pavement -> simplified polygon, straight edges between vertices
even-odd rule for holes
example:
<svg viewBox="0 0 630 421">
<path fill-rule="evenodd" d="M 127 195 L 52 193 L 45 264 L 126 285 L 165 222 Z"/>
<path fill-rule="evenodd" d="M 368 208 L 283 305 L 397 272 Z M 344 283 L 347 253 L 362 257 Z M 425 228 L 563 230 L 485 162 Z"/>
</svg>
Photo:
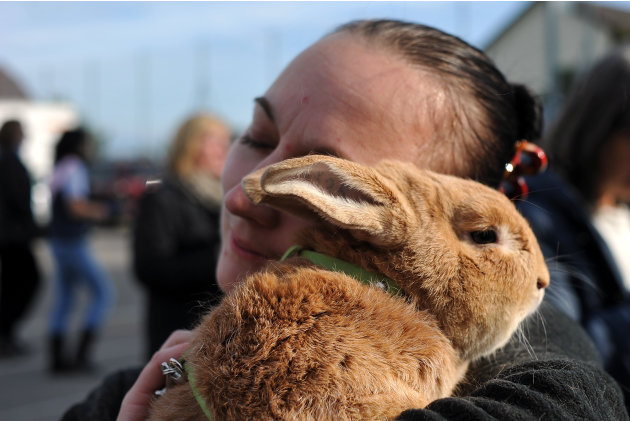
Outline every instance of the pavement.
<svg viewBox="0 0 630 421">
<path fill-rule="evenodd" d="M 0 359 L 0 421 L 45 421 L 58 420 L 71 405 L 84 399 L 89 392 L 100 383 L 107 373 L 122 368 L 142 364 L 143 331 L 142 327 L 143 293 L 132 274 L 130 260 L 130 233 L 126 227 L 94 229 L 89 236 L 95 257 L 109 274 L 116 288 L 116 300 L 101 336 L 95 346 L 95 361 L 98 368 L 95 373 L 54 376 L 47 371 L 47 319 L 52 302 L 53 280 L 53 261 L 48 245 L 43 239 L 35 244 L 35 251 L 42 274 L 42 283 L 37 297 L 30 312 L 19 328 L 21 337 L 32 350 L 28 355 L 9 359 Z M 77 333 L 79 317 L 86 303 L 86 294 L 82 290 L 78 297 L 77 308 L 72 326 L 72 332 Z"/>
</svg>

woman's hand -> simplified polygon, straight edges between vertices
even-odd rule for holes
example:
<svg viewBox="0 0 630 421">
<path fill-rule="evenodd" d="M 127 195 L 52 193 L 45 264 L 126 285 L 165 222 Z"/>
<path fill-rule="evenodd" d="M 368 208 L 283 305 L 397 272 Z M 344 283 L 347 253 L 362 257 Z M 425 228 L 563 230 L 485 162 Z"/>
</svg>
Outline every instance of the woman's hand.
<svg viewBox="0 0 630 421">
<path fill-rule="evenodd" d="M 85 199 L 73 199 L 68 202 L 67 205 L 70 212 L 76 219 L 86 220 L 96 222 L 105 222 L 110 215 L 110 209 L 105 204 Z"/>
<path fill-rule="evenodd" d="M 127 393 L 123 399 L 117 421 L 133 421 L 146 419 L 148 415 L 149 406 L 155 396 L 155 391 L 162 388 L 165 382 L 160 366 L 161 362 L 168 361 L 171 357 L 179 358 L 189 346 L 189 342 L 192 335 L 192 331 L 184 330 L 178 330 L 173 332 L 159 350 L 154 354 L 149 362 L 144 368 L 136 381 L 132 387 Z"/>
</svg>

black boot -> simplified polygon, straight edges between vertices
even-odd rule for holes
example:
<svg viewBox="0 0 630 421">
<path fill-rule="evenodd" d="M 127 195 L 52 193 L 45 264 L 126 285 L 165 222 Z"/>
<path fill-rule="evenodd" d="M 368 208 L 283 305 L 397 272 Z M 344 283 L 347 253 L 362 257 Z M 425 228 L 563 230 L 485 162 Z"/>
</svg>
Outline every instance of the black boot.
<svg viewBox="0 0 630 421">
<path fill-rule="evenodd" d="M 75 361 L 75 368 L 80 371 L 92 371 L 96 368 L 91 358 L 93 344 L 96 337 L 96 333 L 92 330 L 86 329 L 81 334 L 77 350 Z"/>
<path fill-rule="evenodd" d="M 66 357 L 64 350 L 64 338 L 62 335 L 56 334 L 50 337 L 49 349 L 50 355 L 50 370 L 53 374 L 57 374 L 66 373 L 72 370 L 72 366 Z"/>
</svg>

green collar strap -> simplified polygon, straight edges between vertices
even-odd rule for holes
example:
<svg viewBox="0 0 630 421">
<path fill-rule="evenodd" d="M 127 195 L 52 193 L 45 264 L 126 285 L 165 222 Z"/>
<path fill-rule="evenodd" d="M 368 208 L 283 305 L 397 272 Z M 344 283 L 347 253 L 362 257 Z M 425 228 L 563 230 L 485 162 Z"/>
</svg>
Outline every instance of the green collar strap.
<svg viewBox="0 0 630 421">
<path fill-rule="evenodd" d="M 368 271 L 359 266 L 340 259 L 310 250 L 305 249 L 298 245 L 294 245 L 287 250 L 280 260 L 283 261 L 291 257 L 297 256 L 307 259 L 317 266 L 333 271 L 343 273 L 350 276 L 367 285 L 375 285 L 379 286 L 392 295 L 398 295 L 403 293 L 399 286 L 389 278 L 383 275 Z"/>
<path fill-rule="evenodd" d="M 195 372 L 193 366 L 186 362 L 184 362 L 184 365 L 188 380 L 189 385 L 195 399 L 205 415 L 208 420 L 213 421 L 214 419 L 211 412 L 208 407 L 203 397 L 199 391 L 196 386 Z"/>
</svg>

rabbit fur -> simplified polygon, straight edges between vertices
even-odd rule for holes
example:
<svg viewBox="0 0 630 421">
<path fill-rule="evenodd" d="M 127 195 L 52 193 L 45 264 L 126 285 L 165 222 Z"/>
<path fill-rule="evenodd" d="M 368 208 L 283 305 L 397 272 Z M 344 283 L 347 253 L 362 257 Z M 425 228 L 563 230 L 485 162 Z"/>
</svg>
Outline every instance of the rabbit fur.
<svg viewBox="0 0 630 421">
<path fill-rule="evenodd" d="M 242 186 L 249 199 L 320 222 L 300 234 L 298 242 L 303 246 L 342 259 L 391 278 L 405 293 L 395 297 L 378 287 L 365 285 L 346 275 L 319 268 L 299 257 L 269 264 L 266 269 L 250 275 L 201 321 L 185 359 L 195 370 L 195 385 L 216 420 L 391 420 L 406 409 L 423 407 L 437 398 L 449 396 L 465 372 L 470 361 L 491 353 L 506 343 L 521 321 L 536 310 L 550 281 L 546 265 L 533 232 L 508 199 L 497 191 L 473 181 L 419 169 L 411 164 L 386 160 L 370 168 L 337 157 L 311 155 L 280 162 L 245 176 Z M 151 420 L 206 419 L 186 382 L 172 387 L 152 404 Z"/>
</svg>

